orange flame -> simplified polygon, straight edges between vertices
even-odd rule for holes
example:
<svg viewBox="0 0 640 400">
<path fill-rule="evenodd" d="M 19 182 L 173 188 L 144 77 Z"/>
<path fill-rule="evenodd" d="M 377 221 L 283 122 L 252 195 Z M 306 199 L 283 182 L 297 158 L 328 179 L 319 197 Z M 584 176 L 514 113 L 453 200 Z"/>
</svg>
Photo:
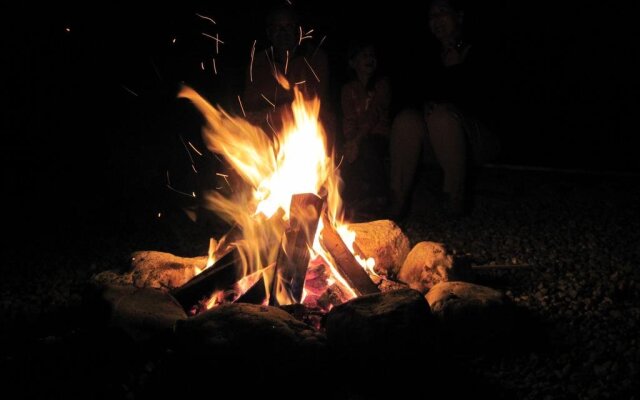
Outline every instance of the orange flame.
<svg viewBox="0 0 640 400">
<path fill-rule="evenodd" d="M 273 139 L 259 127 L 253 125 L 243 118 L 232 116 L 219 107 L 213 107 L 190 87 L 183 87 L 178 96 L 191 100 L 204 116 L 206 121 L 203 131 L 203 138 L 209 150 L 218 154 L 222 154 L 246 185 L 228 198 L 215 190 L 206 196 L 207 206 L 228 222 L 240 227 L 243 238 L 234 242 L 243 265 L 245 277 L 276 263 L 281 240 L 289 218 L 289 208 L 293 194 L 312 193 L 324 197 L 328 216 L 352 251 L 355 232 L 347 238 L 346 228 L 341 228 L 342 208 L 339 190 L 341 181 L 332 156 L 327 154 L 326 137 L 323 126 L 319 123 L 320 101 L 316 98 L 306 101 L 297 86 L 293 86 L 294 100 L 290 109 L 284 110 L 282 117 L 282 129 Z M 337 279 L 345 287 L 353 292 L 329 261 L 318 241 L 322 220 L 313 245 L 310 249 L 311 259 L 321 258 L 323 263 L 331 269 L 333 277 L 327 279 L 327 286 Z M 286 90 L 291 86 L 285 77 L 276 72 L 276 79 Z M 208 308 L 221 302 L 222 296 L 219 292 L 209 300 Z M 265 286 L 270 288 L 273 277 L 264 273 Z M 372 269 L 372 260 L 360 261 L 364 268 Z M 355 297 L 355 293 L 349 293 L 347 297 Z M 212 256 L 207 266 L 214 260 Z"/>
</svg>

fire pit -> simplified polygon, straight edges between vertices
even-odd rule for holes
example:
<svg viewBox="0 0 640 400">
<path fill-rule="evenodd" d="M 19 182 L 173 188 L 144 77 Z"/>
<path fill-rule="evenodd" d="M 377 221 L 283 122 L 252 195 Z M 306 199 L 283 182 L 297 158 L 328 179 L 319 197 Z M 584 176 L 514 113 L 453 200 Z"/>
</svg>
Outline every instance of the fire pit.
<svg viewBox="0 0 640 400">
<path fill-rule="evenodd" d="M 291 110 L 284 115 L 282 132 L 272 137 L 240 117 L 235 117 L 209 104 L 193 90 L 185 87 L 179 95 L 191 100 L 207 119 L 203 134 L 209 149 L 224 156 L 247 185 L 228 198 L 215 191 L 207 197 L 207 206 L 230 224 L 229 232 L 216 240 L 212 238 L 208 256 L 185 258 L 166 253 L 146 251 L 133 253 L 129 272 L 106 271 L 93 278 L 93 299 L 105 306 L 107 325 L 120 329 L 138 343 L 164 343 L 178 351 L 173 367 L 192 363 L 188 371 L 204 369 L 207 364 L 226 365 L 225 371 L 242 369 L 259 361 L 269 363 L 278 360 L 294 366 L 314 360 L 316 371 L 336 362 L 343 370 L 347 364 L 361 369 L 384 361 L 383 371 L 408 358 L 418 361 L 448 342 L 442 335 L 447 326 L 454 326 L 458 343 L 473 343 L 500 336 L 504 328 L 506 304 L 501 292 L 464 282 L 473 278 L 471 265 L 449 254 L 441 243 L 420 242 L 410 251 L 409 240 L 395 223 L 385 220 L 350 225 L 343 219 L 339 189 L 339 172 L 326 150 L 324 130 L 318 122 L 319 100 L 306 100 L 296 88 Z"/>
</svg>

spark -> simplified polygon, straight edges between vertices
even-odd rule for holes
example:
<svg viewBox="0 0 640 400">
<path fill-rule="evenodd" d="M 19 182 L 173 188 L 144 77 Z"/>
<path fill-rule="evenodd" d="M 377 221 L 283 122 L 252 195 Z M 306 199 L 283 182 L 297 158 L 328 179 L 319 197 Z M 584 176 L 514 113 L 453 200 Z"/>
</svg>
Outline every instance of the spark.
<svg viewBox="0 0 640 400">
<path fill-rule="evenodd" d="M 275 104 L 270 101 L 265 95 L 261 93 L 261 95 L 265 100 L 266 101 L 275 109 L 276 108 Z"/>
<path fill-rule="evenodd" d="M 313 37 L 309 34 L 311 33 L 315 30 L 313 29 L 305 33 L 303 33 L 303 31 L 302 26 L 299 26 L 299 46 L 303 40 L 307 39 L 311 39 Z"/>
<path fill-rule="evenodd" d="M 276 71 L 275 61 L 272 61 L 273 55 L 273 47 L 271 47 L 271 49 L 272 57 L 270 57 L 268 52 L 265 48 L 265 55 L 273 71 Z"/>
<path fill-rule="evenodd" d="M 289 58 L 289 50 L 287 50 L 286 53 L 286 58 L 284 71 L 284 75 L 287 75 L 288 66 Z"/>
<path fill-rule="evenodd" d="M 204 155 L 189 141 L 187 142 L 190 147 L 200 156 Z"/>
<path fill-rule="evenodd" d="M 152 58 L 150 58 L 150 62 L 155 72 L 157 77 L 158 77 L 159 81 L 162 81 L 162 77 L 159 70 L 156 65 Z"/>
<path fill-rule="evenodd" d="M 246 118 L 246 114 L 242 103 L 240 95 L 237 95 L 238 101 L 242 112 L 244 117 Z"/>
<path fill-rule="evenodd" d="M 203 32 L 201 32 L 201 34 L 215 41 L 216 43 L 216 54 L 218 54 L 219 50 L 219 44 L 225 44 L 225 42 L 219 39 L 219 36 L 217 32 L 216 35 L 217 36 L 213 36 Z"/>
<path fill-rule="evenodd" d="M 71 31 L 70 27 L 66 27 L 65 30 L 66 32 L 70 32 Z"/>
<path fill-rule="evenodd" d="M 217 75 L 217 70 L 215 56 L 212 60 L 213 68 L 214 70 L 214 74 Z"/>
<path fill-rule="evenodd" d="M 137 97 L 139 97 L 139 95 L 127 87 L 123 84 L 121 84 L 121 87 L 131 94 Z"/>
<path fill-rule="evenodd" d="M 186 153 L 187 153 L 192 165 L 194 164 L 194 161 L 188 148 L 185 141 L 182 136 L 183 135 L 179 135 L 179 137 L 185 149 Z"/>
<path fill-rule="evenodd" d="M 175 36 L 172 40 L 172 44 L 175 44 L 177 39 Z"/>
<path fill-rule="evenodd" d="M 292 4 L 290 0 L 286 0 L 286 1 L 289 5 L 293 5 Z"/>
<path fill-rule="evenodd" d="M 267 114 L 266 117 L 266 122 L 268 126 L 269 126 L 272 131 L 275 137 L 277 134 L 274 128 L 271 124 L 269 120 L 270 116 L 270 114 Z"/>
<path fill-rule="evenodd" d="M 311 66 L 307 60 L 306 57 L 303 57 L 303 59 L 308 67 L 311 71 L 315 77 L 318 82 L 320 82 L 320 80 L 316 73 Z"/>
<path fill-rule="evenodd" d="M 325 35 L 320 41 L 318 45 L 314 51 L 311 57 L 312 61 L 320 47 L 324 42 L 327 36 Z"/>
<path fill-rule="evenodd" d="M 191 164 L 192 170 L 193 168 L 194 173 L 198 174 L 198 172 L 194 164 Z"/>
<path fill-rule="evenodd" d="M 157 217 L 160 218 L 162 217 L 162 213 L 160 212 L 158 212 Z"/>
<path fill-rule="evenodd" d="M 233 192 L 233 189 L 230 184 L 228 180 L 228 175 L 220 173 L 216 173 L 216 175 L 222 177 L 225 181 L 227 184 L 232 190 Z"/>
<path fill-rule="evenodd" d="M 171 184 L 169 176 L 169 172 L 167 169 L 166 173 L 167 177 L 167 185 L 166 183 L 167 188 L 177 193 L 184 195 L 188 197 L 196 197 L 194 192 L 191 193 L 191 194 L 175 189 Z"/>
<path fill-rule="evenodd" d="M 209 21 L 215 25 L 216 25 L 216 22 L 211 18 L 207 16 L 196 13 L 195 14 L 195 15 L 201 18 Z"/>
<path fill-rule="evenodd" d="M 293 83 L 296 85 L 300 85 L 306 83 L 306 80 L 303 80 L 301 81 Z"/>
<path fill-rule="evenodd" d="M 257 40 L 254 40 L 251 51 L 250 71 L 250 82 L 253 82 L 253 64 L 255 52 L 256 44 Z"/>
<path fill-rule="evenodd" d="M 205 69 L 203 60 L 200 64 L 202 70 L 204 71 Z"/>
</svg>

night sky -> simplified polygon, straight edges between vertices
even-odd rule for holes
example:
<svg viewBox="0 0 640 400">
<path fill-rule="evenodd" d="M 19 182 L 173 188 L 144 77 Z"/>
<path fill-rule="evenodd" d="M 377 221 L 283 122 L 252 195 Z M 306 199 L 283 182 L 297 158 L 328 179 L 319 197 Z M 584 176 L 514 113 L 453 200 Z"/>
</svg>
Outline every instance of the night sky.
<svg viewBox="0 0 640 400">
<path fill-rule="evenodd" d="M 145 193 L 136 194 L 137 179 L 162 192 L 165 182 L 164 171 L 173 167 L 176 152 L 182 152 L 177 136 L 198 137 L 199 117 L 175 98 L 179 82 L 189 83 L 213 102 L 232 108 L 240 91 L 253 39 L 264 40 L 264 14 L 270 3 L 256 5 L 249 2 L 184 2 L 162 6 L 96 4 L 77 6 L 68 2 L 50 9 L 28 5 L 3 15 L 3 95 L 2 164 L 4 193 L 16 211 L 11 217 L 40 227 L 54 207 L 60 214 L 104 210 L 106 205 L 124 204 Z M 474 42 L 486 44 L 495 62 L 495 90 L 487 96 L 494 108 L 491 124 L 504 141 L 504 152 L 495 163 L 604 171 L 638 171 L 637 152 L 630 144 L 637 133 L 638 50 L 633 40 L 631 17 L 621 4 L 582 4 L 570 7 L 540 2 L 488 1 L 467 8 L 467 23 Z M 333 98 L 337 100 L 340 86 L 346 78 L 345 48 L 349 38 L 363 34 L 378 38 L 381 65 L 393 80 L 395 107 L 411 96 L 412 83 L 428 70 L 419 54 L 432 46 L 424 14 L 410 1 L 387 2 L 383 7 L 372 7 L 364 2 L 350 3 L 348 12 L 341 2 L 312 2 L 298 5 L 304 26 L 315 28 L 315 40 L 327 35 L 324 45 L 331 59 Z M 218 76 L 210 68 L 216 45 L 200 33 L 219 34 L 224 43 L 217 58 Z M 196 12 L 214 18 L 216 25 L 196 16 Z M 200 70 L 200 61 L 206 61 L 206 70 Z"/>
</svg>

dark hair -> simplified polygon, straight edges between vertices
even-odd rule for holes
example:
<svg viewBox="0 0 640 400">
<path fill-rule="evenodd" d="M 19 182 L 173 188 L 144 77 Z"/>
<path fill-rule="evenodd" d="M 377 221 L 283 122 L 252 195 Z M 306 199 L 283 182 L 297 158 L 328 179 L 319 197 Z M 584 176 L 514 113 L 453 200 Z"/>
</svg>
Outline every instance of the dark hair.
<svg viewBox="0 0 640 400">
<path fill-rule="evenodd" d="M 289 5 L 277 5 L 269 10 L 266 15 L 265 20 L 265 24 L 268 28 L 271 25 L 276 16 L 283 15 L 291 16 L 295 23 L 299 23 L 299 14 L 295 11 L 293 7 Z"/>
<path fill-rule="evenodd" d="M 347 49 L 347 60 L 351 60 L 359 53 L 365 49 L 369 47 L 374 47 L 372 48 L 377 49 L 377 47 L 373 41 L 368 39 L 360 38 L 357 38 L 350 40 Z"/>
<path fill-rule="evenodd" d="M 433 6 L 434 5 L 441 5 L 450 8 L 454 13 L 458 14 L 464 11 L 465 7 L 464 2 L 463 0 L 431 0 L 429 7 Z"/>
<path fill-rule="evenodd" d="M 347 60 L 350 61 L 362 51 L 371 46 L 376 52 L 376 60 L 378 57 L 378 47 L 375 41 L 368 38 L 359 37 L 350 40 L 347 49 Z M 373 89 L 378 81 L 382 77 L 381 75 L 380 60 L 377 60 L 378 64 L 374 73 L 367 84 L 366 90 L 370 90 Z M 348 67 L 348 75 L 350 79 L 356 78 L 356 74 L 352 67 Z"/>
</svg>

